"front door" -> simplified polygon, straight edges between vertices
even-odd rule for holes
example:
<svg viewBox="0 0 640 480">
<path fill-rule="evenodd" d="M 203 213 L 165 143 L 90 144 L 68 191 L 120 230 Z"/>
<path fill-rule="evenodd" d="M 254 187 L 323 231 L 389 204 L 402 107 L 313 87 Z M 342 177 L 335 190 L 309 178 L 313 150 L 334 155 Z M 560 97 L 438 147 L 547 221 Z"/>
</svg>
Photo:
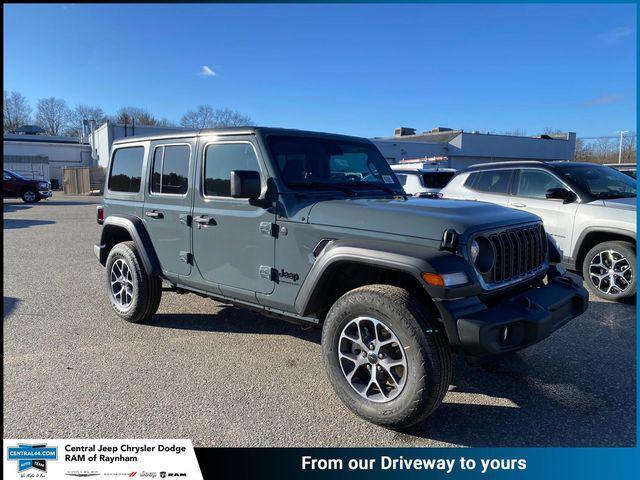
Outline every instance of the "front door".
<svg viewBox="0 0 640 480">
<path fill-rule="evenodd" d="M 15 177 L 9 173 L 3 170 L 3 196 L 8 197 L 6 198 L 14 197 L 18 196 L 17 181 Z"/>
<path fill-rule="evenodd" d="M 571 242 L 574 220 L 578 206 L 578 202 L 566 203 L 560 199 L 546 199 L 547 190 L 553 188 L 569 188 L 556 177 L 548 172 L 540 169 L 522 169 L 517 172 L 514 181 L 513 195 L 510 199 L 510 207 L 527 211 L 537 215 L 543 220 L 545 230 L 553 237 L 565 256 L 571 256 Z"/>
<path fill-rule="evenodd" d="M 266 178 L 257 148 L 252 142 L 252 137 L 234 137 L 234 141 L 218 141 L 213 137 L 209 139 L 201 139 L 199 148 L 198 193 L 194 198 L 193 221 L 193 238 L 194 264 L 205 282 L 219 286 L 223 294 L 231 294 L 237 297 L 255 298 L 254 293 L 271 293 L 275 287 L 271 278 L 275 252 L 275 238 L 271 233 L 271 224 L 275 222 L 275 210 L 253 205 L 246 199 L 231 198 L 230 193 L 230 171 L 235 170 L 248 170 L 260 172 L 264 186 Z"/>
<path fill-rule="evenodd" d="M 195 139 L 175 140 L 175 143 L 152 142 L 150 158 L 147 164 L 147 188 L 145 192 L 144 214 L 143 218 L 164 273 L 167 277 L 186 276 L 190 275 L 192 262 L 190 216 L 193 194 L 193 170 L 192 165 L 195 161 Z"/>
</svg>

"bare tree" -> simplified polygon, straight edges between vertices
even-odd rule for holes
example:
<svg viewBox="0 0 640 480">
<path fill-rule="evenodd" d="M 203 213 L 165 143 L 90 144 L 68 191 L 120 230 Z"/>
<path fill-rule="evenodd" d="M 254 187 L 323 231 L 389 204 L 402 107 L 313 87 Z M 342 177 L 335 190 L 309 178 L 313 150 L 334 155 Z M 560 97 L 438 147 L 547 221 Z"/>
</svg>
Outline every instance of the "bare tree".
<svg viewBox="0 0 640 480">
<path fill-rule="evenodd" d="M 84 104 L 77 104 L 71 114 L 71 120 L 66 135 L 73 136 L 79 135 L 82 129 L 83 120 L 94 120 L 99 125 L 105 122 L 107 118 L 102 108 L 96 106 L 92 106 Z"/>
<path fill-rule="evenodd" d="M 53 97 L 39 99 L 37 106 L 36 113 L 36 121 L 37 125 L 44 129 L 50 135 L 61 135 L 70 124 L 71 113 L 64 100 Z"/>
<path fill-rule="evenodd" d="M 13 133 L 17 128 L 30 122 L 31 113 L 31 109 L 25 96 L 18 92 L 14 91 L 10 92 L 4 91 L 3 102 L 3 131 L 9 133 Z"/>
<path fill-rule="evenodd" d="M 137 107 L 127 106 L 129 107 L 123 107 L 119 109 L 114 120 L 118 123 L 126 124 L 130 124 L 134 123 L 140 125 L 157 125 L 158 120 L 145 109 Z"/>
<path fill-rule="evenodd" d="M 195 111 L 189 111 L 183 115 L 180 121 L 180 125 L 187 128 L 200 129 L 213 127 L 215 119 L 215 110 L 209 105 L 199 105 Z"/>
<path fill-rule="evenodd" d="M 199 105 L 195 111 L 189 111 L 183 115 L 180 121 L 180 125 L 184 127 L 197 129 L 226 127 L 248 125 L 252 123 L 251 118 L 236 111 L 229 109 L 215 109 L 209 105 Z"/>
<path fill-rule="evenodd" d="M 230 109 L 224 108 L 226 109 L 216 109 L 214 117 L 214 127 L 221 127 L 244 126 L 249 125 L 253 122 L 251 118 L 236 111 Z"/>
</svg>

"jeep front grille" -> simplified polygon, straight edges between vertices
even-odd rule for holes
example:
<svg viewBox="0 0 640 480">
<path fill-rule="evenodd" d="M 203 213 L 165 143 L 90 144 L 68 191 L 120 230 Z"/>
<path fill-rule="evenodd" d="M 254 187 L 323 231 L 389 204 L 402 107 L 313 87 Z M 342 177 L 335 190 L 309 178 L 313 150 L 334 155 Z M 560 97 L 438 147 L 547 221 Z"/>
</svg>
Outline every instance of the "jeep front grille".
<svg viewBox="0 0 640 480">
<path fill-rule="evenodd" d="M 494 248 L 495 262 L 490 271 L 483 275 L 483 278 L 490 288 L 496 288 L 508 283 L 513 283 L 539 273 L 547 264 L 547 239 L 543 224 L 536 224 L 523 227 L 509 229 L 497 232 L 490 232 L 486 237 Z"/>
</svg>

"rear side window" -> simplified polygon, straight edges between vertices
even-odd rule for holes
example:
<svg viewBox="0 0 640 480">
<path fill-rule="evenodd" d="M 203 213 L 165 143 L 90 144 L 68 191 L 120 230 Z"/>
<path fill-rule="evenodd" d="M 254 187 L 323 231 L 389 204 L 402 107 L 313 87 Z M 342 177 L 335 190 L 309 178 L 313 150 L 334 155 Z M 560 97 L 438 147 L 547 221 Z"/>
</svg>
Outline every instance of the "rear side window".
<svg viewBox="0 0 640 480">
<path fill-rule="evenodd" d="M 247 143 L 228 143 L 226 144 L 212 144 L 208 146 L 205 151 L 204 184 L 204 192 L 205 196 L 215 196 L 230 197 L 230 172 L 233 170 L 239 170 L 260 171 L 258 161 L 254 150 L 251 144 Z"/>
<path fill-rule="evenodd" d="M 399 181 L 402 186 L 405 186 L 407 182 L 407 176 L 406 174 L 402 174 L 396 173 L 396 177 L 397 177 Z"/>
<path fill-rule="evenodd" d="M 479 191 L 490 193 L 507 194 L 509 189 L 512 172 L 511 170 L 491 170 L 477 173 L 478 176 L 472 188 Z"/>
<path fill-rule="evenodd" d="M 187 192 L 188 186 L 188 178 L 190 154 L 190 147 L 187 145 L 169 145 L 167 146 L 161 146 L 156 148 L 154 154 L 152 180 L 151 190 L 153 193 L 166 194 L 183 195 Z"/>
<path fill-rule="evenodd" d="M 116 192 L 136 193 L 140 191 L 142 171 L 142 166 L 144 155 L 144 147 L 138 146 L 134 147 L 120 148 L 115 151 L 112 162 L 108 185 L 109 190 Z"/>
</svg>

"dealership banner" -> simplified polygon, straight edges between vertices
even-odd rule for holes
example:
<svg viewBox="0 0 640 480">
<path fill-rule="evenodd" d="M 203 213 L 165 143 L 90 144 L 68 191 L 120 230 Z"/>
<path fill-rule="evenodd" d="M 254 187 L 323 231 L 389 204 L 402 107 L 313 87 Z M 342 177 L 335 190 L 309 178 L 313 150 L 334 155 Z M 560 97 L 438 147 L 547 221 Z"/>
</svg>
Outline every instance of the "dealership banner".
<svg viewBox="0 0 640 480">
<path fill-rule="evenodd" d="M 144 440 L 138 439 L 46 439 L 4 439 L 3 479 L 17 479 L 65 479 L 82 478 L 93 479 L 143 478 L 203 480 L 191 441 L 183 439 Z"/>
</svg>

